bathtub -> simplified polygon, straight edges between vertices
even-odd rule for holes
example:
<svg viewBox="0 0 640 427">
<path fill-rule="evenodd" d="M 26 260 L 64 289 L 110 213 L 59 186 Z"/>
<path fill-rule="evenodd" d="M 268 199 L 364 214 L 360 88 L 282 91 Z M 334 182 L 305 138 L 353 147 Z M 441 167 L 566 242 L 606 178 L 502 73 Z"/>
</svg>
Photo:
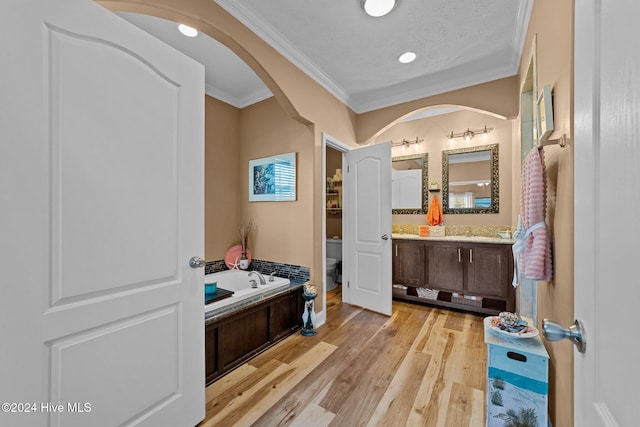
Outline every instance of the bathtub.
<svg viewBox="0 0 640 427">
<path fill-rule="evenodd" d="M 213 279 L 217 281 L 217 287 L 234 292 L 233 296 L 205 305 L 205 313 L 240 303 L 254 298 L 258 299 L 263 294 L 272 293 L 278 290 L 286 288 L 290 286 L 290 280 L 285 278 L 275 277 L 273 282 L 269 282 L 269 275 L 264 275 L 266 281 L 266 285 L 260 285 L 259 277 L 254 274 L 249 277 L 249 272 L 240 270 L 229 270 L 210 274 L 205 276 L 206 279 Z M 249 280 L 255 280 L 258 284 L 258 288 L 252 288 Z"/>
</svg>

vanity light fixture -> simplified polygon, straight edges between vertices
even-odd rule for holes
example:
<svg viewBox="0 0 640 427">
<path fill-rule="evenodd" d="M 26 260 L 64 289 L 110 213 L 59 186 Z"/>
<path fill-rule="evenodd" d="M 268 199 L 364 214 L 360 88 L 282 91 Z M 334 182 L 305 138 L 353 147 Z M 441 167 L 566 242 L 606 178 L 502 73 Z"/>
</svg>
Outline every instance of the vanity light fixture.
<svg viewBox="0 0 640 427">
<path fill-rule="evenodd" d="M 188 26 L 184 24 L 178 24 L 178 29 L 184 36 L 189 37 L 196 37 L 198 34 L 198 30 L 192 27 Z"/>
<path fill-rule="evenodd" d="M 385 15 L 389 13 L 394 8 L 396 4 L 396 0 L 361 0 L 361 6 L 366 13 L 370 16 L 375 17 L 380 17 Z"/>
<path fill-rule="evenodd" d="M 418 146 L 424 139 L 419 139 L 417 136 L 415 140 L 408 140 L 403 138 L 401 141 L 393 142 L 392 140 L 392 147 L 401 147 L 402 151 L 404 151 L 412 145 L 414 146 L 414 150 L 418 151 L 417 150 Z"/>
<path fill-rule="evenodd" d="M 494 128 L 489 128 L 485 125 L 483 129 L 472 130 L 468 127 L 466 131 L 459 133 L 454 133 L 452 130 L 451 134 L 447 135 L 449 142 L 453 142 L 455 138 L 463 138 L 466 143 L 470 143 L 471 139 L 473 139 L 475 135 L 488 135 Z"/>
</svg>

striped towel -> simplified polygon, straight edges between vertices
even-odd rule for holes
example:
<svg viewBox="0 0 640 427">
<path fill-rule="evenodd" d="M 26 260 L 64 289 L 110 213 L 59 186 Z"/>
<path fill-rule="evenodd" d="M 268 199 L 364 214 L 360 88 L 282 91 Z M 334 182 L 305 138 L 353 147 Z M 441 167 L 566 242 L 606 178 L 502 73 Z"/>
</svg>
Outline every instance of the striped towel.
<svg viewBox="0 0 640 427">
<path fill-rule="evenodd" d="M 552 270 L 551 241 L 548 229 L 545 222 L 546 212 L 546 178 L 544 158 L 544 151 L 542 147 L 536 147 L 530 151 L 523 161 L 522 170 L 522 183 L 520 204 L 522 227 L 525 232 L 515 233 L 516 242 L 513 247 L 516 266 L 516 274 L 514 274 L 514 286 L 519 273 L 520 278 L 545 281 L 551 280 L 553 274 Z"/>
</svg>

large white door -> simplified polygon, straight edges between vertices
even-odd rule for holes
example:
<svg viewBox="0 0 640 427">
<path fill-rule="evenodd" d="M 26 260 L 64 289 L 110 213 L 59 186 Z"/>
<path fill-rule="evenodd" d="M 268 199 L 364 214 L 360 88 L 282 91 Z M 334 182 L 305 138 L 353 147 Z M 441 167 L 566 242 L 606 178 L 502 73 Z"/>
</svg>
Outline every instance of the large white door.
<svg viewBox="0 0 640 427">
<path fill-rule="evenodd" d="M 603 1 L 599 0 L 575 1 L 575 119 L 574 123 L 575 167 L 575 316 L 583 321 L 586 332 L 586 353 L 574 353 L 575 426 L 638 426 L 638 398 L 640 347 L 635 330 L 638 323 L 638 302 L 640 298 L 640 286 L 638 278 L 638 257 L 640 197 L 640 51 L 637 44 L 640 37 L 637 20 L 640 15 L 640 4 L 634 0 Z"/>
<path fill-rule="evenodd" d="M 348 200 L 344 203 L 348 220 L 347 224 L 348 246 L 345 263 L 348 263 L 348 278 L 343 277 L 343 289 L 346 283 L 347 288 L 343 295 L 345 301 L 390 316 L 392 310 L 391 229 L 391 143 L 385 143 L 346 152 L 348 168 L 346 180 L 347 188 L 345 196 Z"/>
<path fill-rule="evenodd" d="M 0 251 L 2 347 L 0 351 L 0 399 L 16 405 L 2 408 L 0 426 L 113 426 L 117 425 L 192 426 L 204 417 L 203 270 L 188 267 L 189 257 L 203 254 L 203 156 L 204 68 L 89 0 L 10 0 L 0 5 L 0 192 L 1 196 Z"/>
</svg>

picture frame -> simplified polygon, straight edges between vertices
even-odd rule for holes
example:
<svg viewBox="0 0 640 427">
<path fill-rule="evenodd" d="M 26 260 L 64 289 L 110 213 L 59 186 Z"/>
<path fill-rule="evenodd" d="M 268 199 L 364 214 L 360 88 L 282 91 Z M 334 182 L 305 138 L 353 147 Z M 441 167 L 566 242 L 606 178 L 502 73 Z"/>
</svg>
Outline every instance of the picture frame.
<svg viewBox="0 0 640 427">
<path fill-rule="evenodd" d="M 249 202 L 280 201 L 295 201 L 297 196 L 296 173 L 296 152 L 292 152 L 259 159 L 250 160 L 248 174 L 249 179 L 248 183 L 249 197 Z"/>
<path fill-rule="evenodd" d="M 544 85 L 536 103 L 538 144 L 539 143 L 546 141 L 554 129 L 553 110 L 553 103 L 551 89 L 551 85 Z"/>
</svg>

